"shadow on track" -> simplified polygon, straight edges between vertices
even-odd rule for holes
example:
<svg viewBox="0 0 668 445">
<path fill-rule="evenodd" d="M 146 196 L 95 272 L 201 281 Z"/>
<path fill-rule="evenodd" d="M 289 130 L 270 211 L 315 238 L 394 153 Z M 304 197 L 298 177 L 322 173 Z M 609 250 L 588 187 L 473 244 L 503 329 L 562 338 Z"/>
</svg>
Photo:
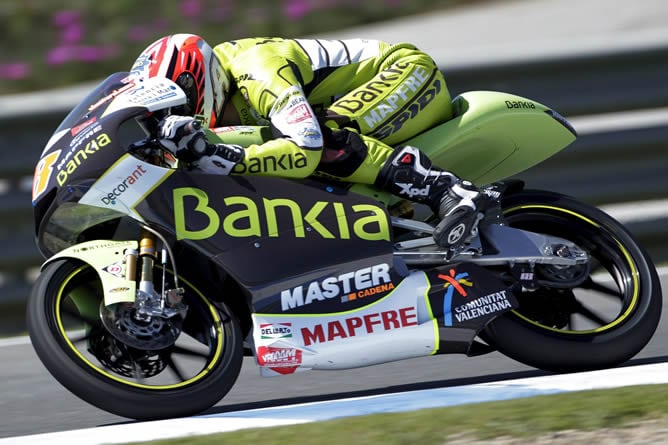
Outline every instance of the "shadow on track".
<svg viewBox="0 0 668 445">
<path fill-rule="evenodd" d="M 287 405 L 328 401 L 349 398 L 374 396 L 393 393 L 431 389 L 443 388 L 488 383 L 506 380 L 511 380 L 552 375 L 555 373 L 538 370 L 489 375 L 478 377 L 441 380 L 402 385 L 396 385 L 367 390 L 325 394 L 314 396 L 295 397 L 275 399 L 258 402 L 245 403 L 221 406 L 217 406 L 201 413 L 203 415 L 217 414 L 283 406 Z M 668 362 L 668 356 L 656 357 L 630 360 L 618 368 Z"/>
</svg>

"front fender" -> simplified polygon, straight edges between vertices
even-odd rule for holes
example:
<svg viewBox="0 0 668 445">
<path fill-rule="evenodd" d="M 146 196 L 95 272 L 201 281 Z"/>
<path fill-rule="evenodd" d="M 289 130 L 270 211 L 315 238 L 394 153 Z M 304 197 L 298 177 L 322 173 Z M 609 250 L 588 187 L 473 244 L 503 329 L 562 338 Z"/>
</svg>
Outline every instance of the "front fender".
<svg viewBox="0 0 668 445">
<path fill-rule="evenodd" d="M 125 263 L 125 251 L 129 249 L 138 249 L 138 241 L 93 240 L 72 246 L 59 252 L 47 260 L 42 266 L 61 258 L 72 258 L 80 260 L 88 264 L 95 269 L 99 276 L 103 287 L 105 304 L 107 306 L 118 303 L 135 303 L 136 291 L 136 282 L 125 278 L 126 261 Z"/>
</svg>

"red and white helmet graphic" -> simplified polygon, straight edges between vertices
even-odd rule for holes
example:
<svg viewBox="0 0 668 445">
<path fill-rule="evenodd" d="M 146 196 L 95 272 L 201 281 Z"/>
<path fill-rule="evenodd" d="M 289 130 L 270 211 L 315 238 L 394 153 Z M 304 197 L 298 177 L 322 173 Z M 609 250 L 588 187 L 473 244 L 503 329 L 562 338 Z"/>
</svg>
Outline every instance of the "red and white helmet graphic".
<svg viewBox="0 0 668 445">
<path fill-rule="evenodd" d="M 195 116 L 207 127 L 216 127 L 216 122 L 220 120 L 225 100 L 225 95 L 229 90 L 229 79 L 210 45 L 199 36 L 190 34 L 176 34 L 161 38 L 150 45 L 141 53 L 132 66 L 131 73 L 142 78 L 164 77 L 173 81 L 182 88 L 186 95 L 188 101 L 183 110 L 178 110 L 179 114 Z"/>
</svg>

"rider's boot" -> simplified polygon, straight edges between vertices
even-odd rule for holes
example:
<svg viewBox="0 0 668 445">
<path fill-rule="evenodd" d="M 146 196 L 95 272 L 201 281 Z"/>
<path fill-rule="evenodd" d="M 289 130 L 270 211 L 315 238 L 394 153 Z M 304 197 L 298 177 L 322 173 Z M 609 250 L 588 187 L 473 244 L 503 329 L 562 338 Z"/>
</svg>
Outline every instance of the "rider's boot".
<svg viewBox="0 0 668 445">
<path fill-rule="evenodd" d="M 441 219 L 433 233 L 436 244 L 452 252 L 458 252 L 473 236 L 487 201 L 492 199 L 468 181 L 464 181 L 454 174 L 431 165 L 429 158 L 416 147 L 406 146 L 394 152 L 383 166 L 376 182 L 377 186 L 398 196 L 419 203 L 428 205 Z"/>
</svg>

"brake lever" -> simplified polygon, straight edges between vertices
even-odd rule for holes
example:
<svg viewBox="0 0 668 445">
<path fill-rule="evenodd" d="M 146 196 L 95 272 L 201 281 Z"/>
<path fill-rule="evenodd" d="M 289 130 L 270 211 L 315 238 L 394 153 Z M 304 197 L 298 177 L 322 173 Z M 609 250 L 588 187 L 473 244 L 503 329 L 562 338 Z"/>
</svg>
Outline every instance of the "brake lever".
<svg viewBox="0 0 668 445">
<path fill-rule="evenodd" d="M 128 152 L 149 163 L 163 167 L 173 168 L 176 164 L 176 158 L 165 148 L 160 144 L 157 138 L 149 138 L 135 142 L 129 145 Z"/>
</svg>

